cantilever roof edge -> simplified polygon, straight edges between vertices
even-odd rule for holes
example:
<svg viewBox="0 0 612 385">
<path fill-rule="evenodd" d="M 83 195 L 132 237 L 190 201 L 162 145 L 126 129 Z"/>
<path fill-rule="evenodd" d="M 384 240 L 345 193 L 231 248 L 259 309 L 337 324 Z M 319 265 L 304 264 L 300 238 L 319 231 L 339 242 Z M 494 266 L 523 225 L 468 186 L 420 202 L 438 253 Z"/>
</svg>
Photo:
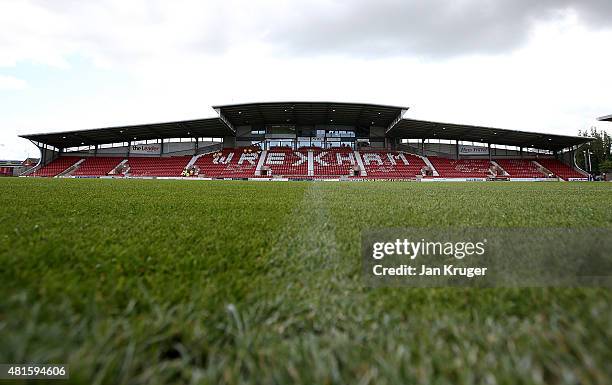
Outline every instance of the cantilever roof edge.
<svg viewBox="0 0 612 385">
<path fill-rule="evenodd" d="M 164 138 L 195 136 L 233 135 L 233 131 L 218 117 L 204 119 L 184 120 L 168 122 L 141 124 L 79 130 L 62 131 L 46 133 L 22 134 L 18 137 L 33 141 L 54 146 L 60 148 L 121 142 L 128 142 L 132 140 L 146 140 Z"/>
<path fill-rule="evenodd" d="M 336 105 L 340 106 L 344 105 L 361 106 L 377 107 L 382 108 L 390 108 L 402 110 L 408 110 L 409 107 L 373 103 L 351 102 L 325 101 L 267 101 L 263 102 L 234 103 L 231 104 L 219 105 L 212 106 L 213 109 L 229 108 L 230 107 L 253 106 L 262 105 L 260 106 L 269 105 L 280 105 L 303 104 L 332 105 Z"/>
<path fill-rule="evenodd" d="M 360 126 L 364 127 L 373 126 L 388 127 L 395 121 L 403 116 L 409 107 L 393 106 L 379 104 L 344 102 L 306 101 L 282 101 L 276 102 L 244 103 L 240 104 L 220 105 L 212 106 L 218 113 L 235 127 L 240 126 L 272 124 L 294 124 L 298 125 L 333 124 L 338 126 L 347 125 Z"/>
<path fill-rule="evenodd" d="M 536 132 L 506 129 L 490 127 L 412 119 L 403 119 L 386 133 L 391 136 L 409 138 L 422 138 L 459 140 L 479 142 L 488 142 L 494 144 L 510 145 L 546 149 L 562 149 L 594 140 L 594 138 L 581 136 L 575 136 Z"/>
<path fill-rule="evenodd" d="M 555 136 L 580 139 L 586 139 L 593 140 L 596 138 L 589 137 L 568 135 L 554 134 L 541 132 L 518 130 L 501 128 L 495 127 L 485 126 L 481 126 L 466 124 L 457 123 L 439 122 L 432 121 L 407 118 L 403 118 L 402 121 L 411 121 L 423 123 L 427 123 L 440 125 L 451 126 L 459 126 L 469 128 L 478 128 L 492 130 L 499 132 L 509 132 L 516 133 L 533 134 L 547 136 Z M 611 120 L 612 119 L 612 115 L 610 115 Z"/>
<path fill-rule="evenodd" d="M 603 116 L 597 119 L 600 121 L 603 121 L 612 122 L 612 114 L 610 115 Z"/>
</svg>

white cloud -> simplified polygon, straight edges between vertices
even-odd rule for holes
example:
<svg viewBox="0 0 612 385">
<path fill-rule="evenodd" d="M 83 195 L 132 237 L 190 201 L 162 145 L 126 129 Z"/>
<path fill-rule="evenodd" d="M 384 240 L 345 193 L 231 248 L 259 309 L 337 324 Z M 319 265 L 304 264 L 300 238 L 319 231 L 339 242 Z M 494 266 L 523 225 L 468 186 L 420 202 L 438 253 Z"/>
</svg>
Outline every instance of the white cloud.
<svg viewBox="0 0 612 385">
<path fill-rule="evenodd" d="M 493 2 L 486 0 L 434 0 L 427 2 L 399 0 L 382 0 L 374 2 L 366 0 L 297 0 L 289 2 L 278 0 L 224 0 L 212 1 L 190 0 L 101 0 L 93 2 L 68 0 L 4 0 L 0 5 L 0 65 L 12 65 L 24 59 L 56 66 L 66 66 L 66 56 L 77 53 L 92 58 L 100 65 L 145 63 L 160 58 L 196 54 L 219 54 L 249 46 L 266 45 L 275 55 L 304 56 L 340 54 L 356 57 L 388 57 L 419 56 L 444 58 L 476 54 L 506 53 L 524 45 L 535 26 L 545 22 L 558 22 L 571 15 L 594 30 L 610 27 L 607 21 L 612 15 L 612 3 L 600 0 L 547 0 L 536 2 L 528 0 L 501 0 Z"/>
<path fill-rule="evenodd" d="M 67 67 L 67 56 L 76 54 L 88 57 L 103 66 L 115 65 L 140 64 L 163 57 L 179 56 L 186 53 L 221 53 L 243 36 L 255 37 L 252 33 L 243 33 L 241 26 L 249 23 L 239 23 L 240 9 L 244 8 L 241 1 L 207 2 L 196 0 L 179 0 L 170 2 L 161 0 L 144 1 L 106 0 L 92 2 L 65 0 L 44 1 L 34 0 L 26 1 L 6 0 L 0 3 L 0 66 L 13 66 L 22 61 L 30 61 L 58 67 Z"/>
<path fill-rule="evenodd" d="M 27 82 L 21 79 L 16 78 L 16 77 L 0 75 L 0 91 L 5 90 L 21 90 L 27 87 Z"/>
</svg>

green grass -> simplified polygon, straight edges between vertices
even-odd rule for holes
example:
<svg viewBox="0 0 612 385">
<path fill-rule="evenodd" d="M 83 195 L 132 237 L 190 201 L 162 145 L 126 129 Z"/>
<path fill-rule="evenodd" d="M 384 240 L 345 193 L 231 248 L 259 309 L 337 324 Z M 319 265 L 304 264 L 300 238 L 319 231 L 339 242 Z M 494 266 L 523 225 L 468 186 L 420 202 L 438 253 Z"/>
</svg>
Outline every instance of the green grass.
<svg viewBox="0 0 612 385">
<path fill-rule="evenodd" d="M 612 294 L 606 289 L 455 289 L 366 288 L 361 280 L 360 231 L 367 228 L 472 226 L 487 227 L 612 227 L 612 185 L 583 183 L 319 183 L 207 182 L 135 180 L 54 180 L 49 179 L 0 179 L 2 201 L 0 247 L 0 362 L 69 363 L 72 383 L 95 384 L 219 383 L 378 384 L 608 384 L 612 382 Z"/>
</svg>

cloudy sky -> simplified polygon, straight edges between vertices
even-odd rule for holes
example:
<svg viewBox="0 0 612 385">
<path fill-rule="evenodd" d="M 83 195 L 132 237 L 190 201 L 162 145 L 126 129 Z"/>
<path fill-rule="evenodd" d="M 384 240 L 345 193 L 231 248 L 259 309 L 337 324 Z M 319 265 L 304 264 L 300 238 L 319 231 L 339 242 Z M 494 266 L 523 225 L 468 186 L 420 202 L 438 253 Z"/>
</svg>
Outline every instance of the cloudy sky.
<svg viewBox="0 0 612 385">
<path fill-rule="evenodd" d="M 612 130 L 612 124 L 597 123 L 595 117 L 612 114 L 612 2 L 608 0 L 295 0 L 231 0 L 209 1 L 198 0 L 148 1 L 114 0 L 0 0 L 0 159 L 18 159 L 39 154 L 34 146 L 16 136 L 22 134 L 215 116 L 209 105 L 255 101 L 306 100 L 356 101 L 411 106 L 406 117 L 573 135 L 580 129 L 596 126 Z"/>
</svg>

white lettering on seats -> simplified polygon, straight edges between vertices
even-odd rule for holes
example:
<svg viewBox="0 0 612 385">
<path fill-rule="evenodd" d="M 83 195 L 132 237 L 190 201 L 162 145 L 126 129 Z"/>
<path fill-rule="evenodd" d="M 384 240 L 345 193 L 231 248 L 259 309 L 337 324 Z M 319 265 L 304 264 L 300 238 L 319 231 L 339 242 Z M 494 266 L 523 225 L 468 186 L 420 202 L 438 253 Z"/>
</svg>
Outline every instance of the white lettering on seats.
<svg viewBox="0 0 612 385">
<path fill-rule="evenodd" d="M 307 156 L 299 152 L 294 152 L 294 155 L 301 159 L 292 164 L 292 166 L 297 166 L 302 164 L 306 162 L 307 160 Z"/>
<path fill-rule="evenodd" d="M 268 158 L 267 156 L 266 164 L 271 165 L 283 165 L 285 160 L 285 154 L 283 153 L 268 153 Z"/>
<path fill-rule="evenodd" d="M 395 155 L 391 153 L 387 153 L 387 156 L 389 160 L 392 165 L 397 165 L 396 160 L 400 160 L 402 161 L 404 165 L 408 165 L 409 163 L 407 159 L 405 157 L 403 153 L 398 153 L 400 154 Z"/>
<path fill-rule="evenodd" d="M 362 154 L 362 157 L 364 165 L 368 165 L 372 163 L 373 162 L 377 163 L 379 165 L 383 165 L 383 162 L 379 154 L 375 153 L 365 153 L 367 154 Z"/>
<path fill-rule="evenodd" d="M 213 162 L 213 164 L 228 164 L 230 163 L 232 158 L 233 158 L 234 152 L 230 153 L 226 156 L 221 155 L 221 156 L 214 157 Z"/>
<path fill-rule="evenodd" d="M 328 163 L 322 159 L 326 154 L 327 156 L 327 152 L 323 151 L 316 156 L 314 157 L 314 161 L 318 163 L 323 166 L 328 166 Z"/>
<path fill-rule="evenodd" d="M 258 156 L 258 154 L 256 153 L 243 153 L 240 158 L 238 162 L 239 165 L 243 164 L 245 161 L 251 164 L 251 165 L 255 165 L 256 164 L 255 161 L 257 160 Z"/>
<path fill-rule="evenodd" d="M 355 161 L 354 154 L 352 153 L 343 154 L 341 153 L 337 153 L 336 156 L 338 165 L 342 165 L 343 163 L 343 161 L 348 161 L 351 165 L 355 165 Z"/>
</svg>

